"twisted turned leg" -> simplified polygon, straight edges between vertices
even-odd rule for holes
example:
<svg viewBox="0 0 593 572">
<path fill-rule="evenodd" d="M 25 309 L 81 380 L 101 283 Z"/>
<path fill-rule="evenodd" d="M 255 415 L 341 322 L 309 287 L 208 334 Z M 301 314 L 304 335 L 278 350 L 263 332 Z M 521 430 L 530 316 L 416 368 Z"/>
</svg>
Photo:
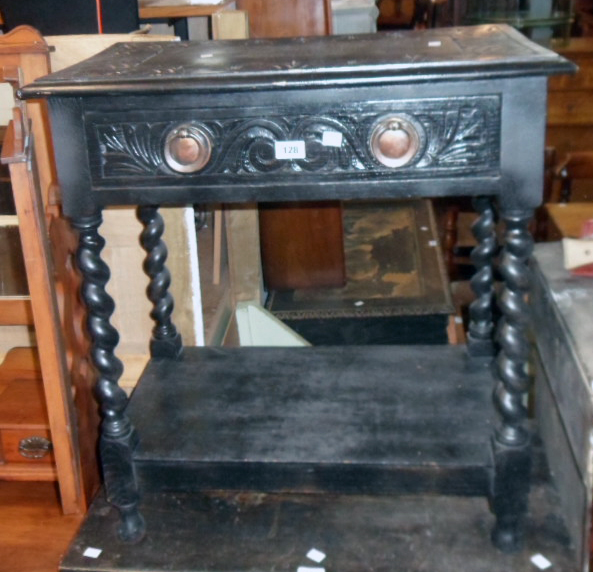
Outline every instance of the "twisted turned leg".
<svg viewBox="0 0 593 572">
<path fill-rule="evenodd" d="M 495 231 L 495 218 L 492 199 L 488 197 L 476 197 L 473 201 L 473 205 L 479 216 L 472 226 L 472 232 L 478 244 L 471 253 L 471 258 L 476 270 L 470 282 L 471 287 L 476 297 L 469 307 L 468 351 L 471 356 L 493 356 L 495 352 L 493 338 L 493 313 L 492 309 L 494 292 L 494 283 L 493 260 L 497 251 L 497 243 Z"/>
<path fill-rule="evenodd" d="M 153 306 L 150 316 L 155 323 L 150 344 L 150 349 L 152 357 L 176 358 L 182 353 L 182 340 L 171 319 L 175 301 L 169 291 L 171 276 L 165 265 L 168 253 L 166 246 L 162 239 L 164 228 L 164 222 L 156 206 L 140 206 L 137 210 L 137 216 L 144 226 L 140 239 L 141 244 L 147 254 L 144 264 L 144 270 L 151 279 L 146 293 Z"/>
<path fill-rule="evenodd" d="M 504 247 L 500 269 L 505 284 L 500 296 L 499 305 L 503 315 L 497 337 L 500 348 L 496 361 L 496 383 L 493 399 L 499 419 L 492 440 L 494 460 L 494 475 L 491 494 L 491 505 L 496 517 L 496 525 L 493 531 L 493 542 L 503 551 L 511 551 L 520 548 L 523 521 L 527 508 L 531 464 L 530 437 L 528 426 L 526 401 L 530 385 L 530 377 L 528 371 L 529 345 L 527 334 L 529 311 L 526 298 L 530 287 L 530 274 L 527 263 L 533 249 L 533 242 L 528 226 L 532 212 L 502 214 L 506 225 Z"/>
<path fill-rule="evenodd" d="M 103 418 L 99 445 L 106 493 L 109 501 L 120 510 L 121 524 L 118 531 L 123 540 L 132 542 L 140 540 L 144 536 L 145 523 L 138 509 L 139 495 L 132 460 L 132 453 L 138 442 L 137 434 L 124 411 L 127 403 L 126 393 L 117 385 L 123 370 L 122 362 L 113 354 L 119 339 L 118 331 L 109 323 L 115 307 L 114 300 L 106 293 L 105 286 L 110 276 L 110 270 L 100 256 L 106 241 L 97 233 L 103 217 L 99 213 L 93 216 L 77 218 L 71 224 L 79 231 L 79 241 L 76 259 L 82 278 L 81 293 L 88 312 L 87 326 L 91 341 L 91 358 L 98 372 L 96 391 Z"/>
</svg>

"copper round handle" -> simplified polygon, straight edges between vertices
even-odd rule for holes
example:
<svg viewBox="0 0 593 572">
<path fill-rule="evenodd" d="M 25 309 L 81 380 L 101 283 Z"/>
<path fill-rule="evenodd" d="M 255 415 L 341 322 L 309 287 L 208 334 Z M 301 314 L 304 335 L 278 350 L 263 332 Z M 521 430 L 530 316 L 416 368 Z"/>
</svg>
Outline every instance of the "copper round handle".
<svg viewBox="0 0 593 572">
<path fill-rule="evenodd" d="M 199 171 L 205 167 L 211 157 L 212 147 L 210 137 L 204 129 L 194 125 L 181 125 L 172 130 L 166 137 L 164 145 L 164 154 L 165 160 L 168 166 L 175 171 L 182 173 L 191 173 Z"/>
<path fill-rule="evenodd" d="M 380 120 L 375 126 L 371 134 L 370 141 L 371 150 L 374 156 L 379 162 L 388 167 L 393 168 L 401 167 L 411 162 L 418 152 L 421 141 L 420 135 L 417 128 L 411 121 L 406 118 L 398 116 L 390 116 Z"/>
</svg>

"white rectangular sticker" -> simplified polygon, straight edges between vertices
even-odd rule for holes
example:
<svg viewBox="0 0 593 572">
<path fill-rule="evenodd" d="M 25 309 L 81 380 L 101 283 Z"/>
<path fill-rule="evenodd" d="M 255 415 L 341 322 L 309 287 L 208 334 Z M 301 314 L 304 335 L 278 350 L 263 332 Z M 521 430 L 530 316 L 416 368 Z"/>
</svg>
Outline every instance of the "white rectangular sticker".
<svg viewBox="0 0 593 572">
<path fill-rule="evenodd" d="M 332 147 L 341 147 L 343 137 L 342 133 L 335 131 L 324 131 L 322 137 L 322 145 Z"/>
<path fill-rule="evenodd" d="M 310 549 L 306 556 L 310 559 L 318 563 L 320 563 L 325 559 L 326 555 L 321 551 L 315 548 L 311 548 L 313 549 Z"/>
<path fill-rule="evenodd" d="M 295 140 L 291 141 L 275 141 L 275 158 L 287 160 L 296 159 L 306 159 L 306 149 L 304 140 Z"/>
<path fill-rule="evenodd" d="M 546 558 L 541 554 L 536 554 L 531 557 L 531 562 L 541 570 L 545 570 L 552 566 L 552 563 Z"/>
</svg>

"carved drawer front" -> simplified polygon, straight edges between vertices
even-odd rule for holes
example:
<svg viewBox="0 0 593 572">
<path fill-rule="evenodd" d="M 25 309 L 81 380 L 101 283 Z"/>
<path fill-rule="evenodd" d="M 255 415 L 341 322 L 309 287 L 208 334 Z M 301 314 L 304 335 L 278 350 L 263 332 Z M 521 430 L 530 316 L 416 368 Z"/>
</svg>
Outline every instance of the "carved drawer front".
<svg viewBox="0 0 593 572">
<path fill-rule="evenodd" d="M 163 187 L 184 184 L 241 184 L 261 180 L 286 182 L 326 179 L 334 181 L 359 179 L 361 175 L 387 175 L 393 178 L 427 178 L 462 175 L 466 173 L 498 173 L 500 154 L 500 118 L 501 100 L 498 95 L 354 103 L 324 108 L 226 108 L 128 111 L 109 113 L 87 112 L 85 117 L 89 148 L 91 173 L 94 190 L 157 185 Z"/>
<path fill-rule="evenodd" d="M 0 437 L 2 445 L 3 461 L 7 463 L 54 463 L 54 458 L 49 431 L 41 429 L 2 429 L 0 432 Z"/>
</svg>

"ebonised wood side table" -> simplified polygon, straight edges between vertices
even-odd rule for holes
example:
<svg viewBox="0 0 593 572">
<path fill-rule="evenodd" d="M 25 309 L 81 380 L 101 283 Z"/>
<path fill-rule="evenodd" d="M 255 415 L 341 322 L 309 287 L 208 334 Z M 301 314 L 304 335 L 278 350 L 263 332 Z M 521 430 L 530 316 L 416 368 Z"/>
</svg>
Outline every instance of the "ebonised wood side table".
<svg viewBox="0 0 593 572">
<path fill-rule="evenodd" d="M 529 487 L 530 441 L 525 403 L 529 386 L 526 294 L 531 283 L 526 263 L 533 246 L 527 223 L 541 200 L 547 75 L 574 71 L 572 64 L 501 25 L 373 35 L 197 43 L 124 43 L 22 89 L 22 98 L 48 98 L 64 211 L 80 235 L 77 262 L 81 272 L 103 421 L 100 446 L 107 497 L 121 512 L 120 538 L 137 542 L 146 531 L 137 503 L 141 490 L 245 489 L 249 490 L 386 493 L 433 492 L 489 496 L 497 521 L 492 540 L 504 551 L 518 547 Z M 474 290 L 467 347 L 187 348 L 171 320 L 172 306 L 159 205 L 227 202 L 335 199 L 392 199 L 453 195 L 472 195 L 477 211 Z M 98 232 L 103 206 L 138 205 L 154 324 L 150 361 L 129 403 L 118 382 L 123 368 L 115 353 L 119 335 L 109 322 L 115 305 L 104 289 L 111 273 L 100 257 L 104 242 Z M 506 226 L 499 268 L 504 283 L 498 304 L 503 315 L 493 342 L 493 266 L 498 250 L 494 231 L 495 207 Z"/>
</svg>

